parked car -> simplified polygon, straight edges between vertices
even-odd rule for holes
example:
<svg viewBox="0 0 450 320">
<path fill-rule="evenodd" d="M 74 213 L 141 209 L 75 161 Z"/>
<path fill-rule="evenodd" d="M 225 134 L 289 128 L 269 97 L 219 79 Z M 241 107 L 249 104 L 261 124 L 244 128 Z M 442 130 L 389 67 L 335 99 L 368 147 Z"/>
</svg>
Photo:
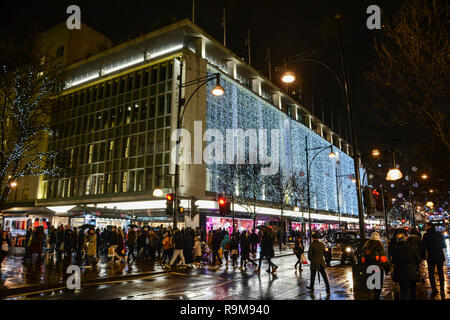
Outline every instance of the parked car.
<svg viewBox="0 0 450 320">
<path fill-rule="evenodd" d="M 355 231 L 337 231 L 331 236 L 330 240 L 325 242 L 326 247 L 325 252 L 325 260 L 328 266 L 330 266 L 332 260 L 340 260 L 341 264 L 343 264 L 347 261 L 353 261 L 355 257 L 355 252 L 356 252 L 360 237 L 359 232 Z"/>
</svg>

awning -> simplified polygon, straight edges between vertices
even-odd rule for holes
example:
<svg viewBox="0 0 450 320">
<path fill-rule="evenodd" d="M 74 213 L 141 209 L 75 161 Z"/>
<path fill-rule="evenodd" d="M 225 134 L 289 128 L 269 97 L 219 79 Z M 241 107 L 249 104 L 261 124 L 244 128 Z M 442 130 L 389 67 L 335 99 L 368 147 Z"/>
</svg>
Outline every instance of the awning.
<svg viewBox="0 0 450 320">
<path fill-rule="evenodd" d="M 1 211 L 1 215 L 4 217 L 16 216 L 19 217 L 24 217 L 28 215 L 39 215 L 45 217 L 50 217 L 54 215 L 54 212 L 45 207 L 15 207 L 5 210 Z"/>
<path fill-rule="evenodd" d="M 100 217 L 109 218 L 126 219 L 130 220 L 132 218 L 127 211 L 115 209 L 92 207 L 78 205 L 71 209 L 67 211 L 68 215 L 73 216 L 79 216 L 88 214 L 93 216 Z"/>
</svg>

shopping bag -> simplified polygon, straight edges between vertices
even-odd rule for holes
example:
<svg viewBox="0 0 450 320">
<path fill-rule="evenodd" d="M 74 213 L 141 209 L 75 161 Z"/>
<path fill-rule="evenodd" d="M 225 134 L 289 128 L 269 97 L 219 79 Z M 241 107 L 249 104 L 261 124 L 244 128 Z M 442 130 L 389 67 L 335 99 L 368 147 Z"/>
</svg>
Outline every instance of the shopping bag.
<svg viewBox="0 0 450 320">
<path fill-rule="evenodd" d="M 221 247 L 218 252 L 220 259 L 223 259 L 223 251 Z"/>
<path fill-rule="evenodd" d="M 308 264 L 308 260 L 306 258 L 304 254 L 301 255 L 301 260 L 302 264 L 306 264 L 304 265 Z"/>
</svg>

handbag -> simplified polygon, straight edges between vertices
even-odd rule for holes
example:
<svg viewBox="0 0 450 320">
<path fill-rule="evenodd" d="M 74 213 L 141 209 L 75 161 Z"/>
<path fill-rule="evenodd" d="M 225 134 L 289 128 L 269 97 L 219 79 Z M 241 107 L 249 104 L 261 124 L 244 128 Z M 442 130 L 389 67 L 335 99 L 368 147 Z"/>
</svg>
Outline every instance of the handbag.
<svg viewBox="0 0 450 320">
<path fill-rule="evenodd" d="M 306 264 L 304 265 L 308 264 L 308 260 L 306 258 L 304 254 L 301 254 L 301 260 L 302 264 Z"/>
</svg>

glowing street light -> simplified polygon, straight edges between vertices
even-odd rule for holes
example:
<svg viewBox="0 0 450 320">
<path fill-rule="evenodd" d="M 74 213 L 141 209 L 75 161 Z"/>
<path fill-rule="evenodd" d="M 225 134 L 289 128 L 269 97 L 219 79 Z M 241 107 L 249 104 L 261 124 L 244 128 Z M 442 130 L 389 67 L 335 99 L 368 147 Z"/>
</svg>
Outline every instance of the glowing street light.
<svg viewBox="0 0 450 320">
<path fill-rule="evenodd" d="M 10 187 L 13 188 L 17 187 L 17 185 L 18 185 L 16 181 L 14 181 L 10 183 Z"/>
<path fill-rule="evenodd" d="M 426 204 L 426 206 L 431 208 L 434 207 L 434 203 L 432 201 L 428 201 Z"/>
<path fill-rule="evenodd" d="M 391 168 L 388 172 L 386 178 L 386 180 L 391 181 L 395 181 L 401 179 L 403 175 L 402 175 L 401 171 L 397 168 Z"/>
<path fill-rule="evenodd" d="M 376 157 L 380 155 L 380 151 L 378 149 L 374 149 L 373 151 L 372 149 L 372 156 Z"/>
<path fill-rule="evenodd" d="M 428 179 L 428 175 L 426 174 L 422 174 L 421 178 L 425 180 L 426 179 Z"/>
<path fill-rule="evenodd" d="M 281 81 L 282 79 L 282 82 L 286 83 L 290 83 L 294 82 L 296 78 L 294 73 L 289 71 L 285 72 L 282 76 Z"/>
<path fill-rule="evenodd" d="M 153 191 L 153 196 L 158 197 L 162 197 L 164 194 L 162 189 L 158 188 Z"/>
</svg>

